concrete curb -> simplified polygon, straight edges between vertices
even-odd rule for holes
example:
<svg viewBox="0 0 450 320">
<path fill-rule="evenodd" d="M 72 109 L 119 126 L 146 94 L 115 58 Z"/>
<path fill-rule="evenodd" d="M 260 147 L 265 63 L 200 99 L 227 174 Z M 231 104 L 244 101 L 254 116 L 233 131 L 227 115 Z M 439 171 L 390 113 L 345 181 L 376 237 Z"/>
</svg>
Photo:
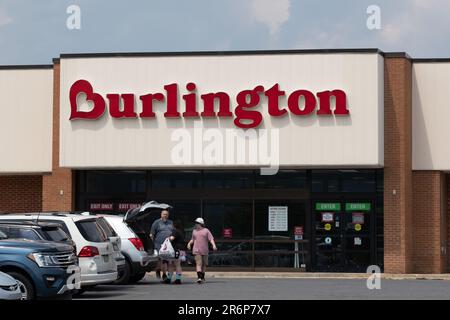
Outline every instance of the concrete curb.
<svg viewBox="0 0 450 320">
<path fill-rule="evenodd" d="M 256 279 L 254 278 L 263 279 L 346 279 L 350 280 L 359 279 L 367 279 L 369 275 L 362 273 L 301 273 L 279 272 L 207 272 L 207 278 L 243 278 Z M 381 279 L 398 280 L 445 280 L 450 281 L 450 274 L 381 274 Z M 196 273 L 191 271 L 183 272 L 183 277 L 196 278 Z M 148 274 L 152 277 L 155 277 L 155 273 Z"/>
</svg>

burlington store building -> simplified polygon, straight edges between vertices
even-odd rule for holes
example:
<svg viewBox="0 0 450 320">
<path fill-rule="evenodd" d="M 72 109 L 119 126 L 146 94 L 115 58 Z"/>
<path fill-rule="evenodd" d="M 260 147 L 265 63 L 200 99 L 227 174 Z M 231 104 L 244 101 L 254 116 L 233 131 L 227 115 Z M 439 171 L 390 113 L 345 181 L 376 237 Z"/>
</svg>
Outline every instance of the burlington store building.
<svg viewBox="0 0 450 320">
<path fill-rule="evenodd" d="M 202 216 L 216 239 L 220 251 L 210 254 L 210 267 L 221 270 L 252 270 L 315 272 L 363 272 L 374 264 L 386 273 L 445 273 L 450 271 L 449 189 L 450 185 L 449 108 L 450 59 L 414 59 L 403 53 L 385 53 L 375 49 L 347 50 L 92 54 L 65 54 L 54 60 L 51 66 L 0 66 L 0 212 L 85 211 L 120 214 L 150 199 L 172 205 L 171 218 L 182 221 L 188 239 L 192 231 L 194 218 Z"/>
</svg>

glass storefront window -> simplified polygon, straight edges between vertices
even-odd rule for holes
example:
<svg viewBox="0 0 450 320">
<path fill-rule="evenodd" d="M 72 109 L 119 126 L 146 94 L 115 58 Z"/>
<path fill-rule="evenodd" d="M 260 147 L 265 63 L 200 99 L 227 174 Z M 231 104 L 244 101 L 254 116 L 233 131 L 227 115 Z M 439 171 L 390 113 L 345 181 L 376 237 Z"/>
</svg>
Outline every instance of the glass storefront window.
<svg viewBox="0 0 450 320">
<path fill-rule="evenodd" d="M 250 241 L 227 242 L 222 242 L 220 239 L 216 240 L 216 244 L 218 249 L 218 251 L 251 251 L 252 249 L 252 242 Z"/>
<path fill-rule="evenodd" d="M 294 242 L 290 243 L 274 242 L 256 242 L 255 245 L 255 250 L 258 251 L 295 251 L 295 244 Z M 302 246 L 300 243 L 298 246 L 298 250 L 302 250 Z"/>
<path fill-rule="evenodd" d="M 151 175 L 151 181 L 152 189 L 194 189 L 201 188 L 201 171 L 153 171 Z"/>
<path fill-rule="evenodd" d="M 319 193 L 319 192 L 330 193 L 336 193 L 340 192 L 347 193 L 373 193 L 377 191 L 377 176 L 375 170 L 312 170 L 312 192 Z"/>
<path fill-rule="evenodd" d="M 275 176 L 261 176 L 259 170 L 236 169 L 232 170 L 190 170 L 106 171 L 102 170 L 76 171 L 76 210 L 86 210 L 98 206 L 101 213 L 123 213 L 132 206 L 147 201 L 154 200 L 172 205 L 171 220 L 181 220 L 187 241 L 191 238 L 195 218 L 202 216 L 216 239 L 219 251 L 211 253 L 210 265 L 218 267 L 255 268 L 298 268 L 300 254 L 300 264 L 306 263 L 309 270 L 320 271 L 355 270 L 354 262 L 364 265 L 370 262 L 383 266 L 383 171 L 374 169 L 364 170 L 349 169 L 341 170 L 303 170 L 282 168 Z M 347 210 L 346 203 L 371 203 L 371 212 L 361 209 Z M 327 208 L 317 209 L 316 203 L 340 204 L 339 209 Z M 303 229 L 303 241 L 294 243 L 294 231 Z M 321 214 L 334 213 L 332 221 L 324 220 Z M 294 250 L 307 252 L 295 254 Z M 108 204 L 112 210 L 106 211 Z"/>
<path fill-rule="evenodd" d="M 211 267 L 233 267 L 250 268 L 252 265 L 252 252 L 241 252 L 237 251 L 235 252 L 211 252 L 208 257 L 208 265 Z"/>
<path fill-rule="evenodd" d="M 94 193 L 102 193 L 106 194 L 110 193 L 114 194 L 123 193 L 146 193 L 146 171 L 121 171 L 117 172 L 111 171 L 87 171 L 87 192 Z"/>
<path fill-rule="evenodd" d="M 220 171 L 205 171 L 203 179 L 204 179 L 204 189 L 248 189 L 253 188 L 254 182 L 254 176 L 253 171 L 249 170 L 237 171 Z"/>
<path fill-rule="evenodd" d="M 296 256 L 299 261 L 299 265 L 305 264 L 305 256 L 301 254 L 288 253 L 282 254 L 261 254 L 255 253 L 255 268 L 295 268 L 295 262 Z"/>
<path fill-rule="evenodd" d="M 264 176 L 259 174 L 259 171 L 256 171 L 255 188 L 270 189 L 302 189 L 306 188 L 306 170 L 280 170 L 276 175 L 270 176 Z"/>
<path fill-rule="evenodd" d="M 228 201 L 205 201 L 203 204 L 203 217 L 207 226 L 210 230 L 215 238 L 220 239 L 246 239 L 252 237 L 252 202 L 248 201 Z"/>
<path fill-rule="evenodd" d="M 305 231 L 305 236 L 308 229 L 306 225 L 306 208 L 305 203 L 300 202 L 284 201 L 276 200 L 272 201 L 268 200 L 264 200 L 260 201 L 255 201 L 255 240 L 294 240 L 294 227 L 299 226 L 303 226 Z M 287 207 L 287 224 L 283 231 L 273 231 L 273 225 L 270 229 L 269 222 L 269 211 L 270 207 Z M 278 223 L 284 223 L 284 217 L 279 217 Z"/>
</svg>

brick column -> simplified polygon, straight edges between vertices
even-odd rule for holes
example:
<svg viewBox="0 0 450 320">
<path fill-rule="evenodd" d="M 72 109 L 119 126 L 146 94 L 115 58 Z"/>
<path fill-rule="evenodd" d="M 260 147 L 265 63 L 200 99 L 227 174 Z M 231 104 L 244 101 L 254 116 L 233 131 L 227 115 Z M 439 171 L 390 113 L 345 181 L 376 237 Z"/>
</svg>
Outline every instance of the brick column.
<svg viewBox="0 0 450 320">
<path fill-rule="evenodd" d="M 445 174 L 439 171 L 413 171 L 413 205 L 414 227 L 414 273 L 441 273 L 445 272 L 446 260 L 445 262 L 446 255 L 440 248 L 446 242 L 445 238 L 446 232 L 446 219 L 445 215 L 446 211 L 445 190 Z"/>
<path fill-rule="evenodd" d="M 412 208 L 412 85 L 412 64 L 409 58 L 403 54 L 387 54 L 385 58 L 385 77 L 384 120 L 385 132 L 384 141 L 385 145 L 384 192 L 384 264 L 386 273 L 412 273 L 413 233 Z"/>
<path fill-rule="evenodd" d="M 446 257 L 447 255 L 446 264 L 446 272 L 449 273 L 450 271 L 450 174 L 446 174 L 446 178 L 445 176 L 446 181 L 445 200 L 445 207 L 446 213 L 445 211 L 446 219 L 446 232 L 445 236 L 446 246 Z"/>
<path fill-rule="evenodd" d="M 59 124 L 60 110 L 60 63 L 58 61 L 54 63 L 53 78 L 53 122 L 52 173 L 43 177 L 43 188 L 42 192 L 43 204 L 43 211 L 68 211 L 73 210 L 72 179 L 72 171 L 69 169 L 59 168 L 59 136 L 60 128 Z"/>
</svg>

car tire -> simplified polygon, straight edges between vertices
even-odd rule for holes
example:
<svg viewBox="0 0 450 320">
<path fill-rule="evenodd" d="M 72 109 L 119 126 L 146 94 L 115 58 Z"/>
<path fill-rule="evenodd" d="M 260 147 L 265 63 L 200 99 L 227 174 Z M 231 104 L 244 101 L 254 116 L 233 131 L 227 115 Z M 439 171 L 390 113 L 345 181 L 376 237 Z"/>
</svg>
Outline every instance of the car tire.
<svg viewBox="0 0 450 320">
<path fill-rule="evenodd" d="M 128 284 L 131 276 L 131 266 L 129 262 L 127 261 L 126 260 L 125 267 L 119 276 L 119 277 L 115 282 L 114 280 L 113 284 L 118 285 L 123 285 Z"/>
<path fill-rule="evenodd" d="M 23 295 L 22 300 L 34 300 L 35 298 L 35 290 L 32 282 L 30 281 L 28 277 L 18 272 L 7 272 L 8 276 L 9 275 L 18 281 L 20 289 Z"/>
<path fill-rule="evenodd" d="M 146 274 L 145 272 L 140 272 L 142 273 L 138 273 L 130 277 L 129 282 L 132 283 L 136 283 L 143 279 L 144 278 Z"/>
</svg>

